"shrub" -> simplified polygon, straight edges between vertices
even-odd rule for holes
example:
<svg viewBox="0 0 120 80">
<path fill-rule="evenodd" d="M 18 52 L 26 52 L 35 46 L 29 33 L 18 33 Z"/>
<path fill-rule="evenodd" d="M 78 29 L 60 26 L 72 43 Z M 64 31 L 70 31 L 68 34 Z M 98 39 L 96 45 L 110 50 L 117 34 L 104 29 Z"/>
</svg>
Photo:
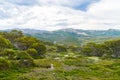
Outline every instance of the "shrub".
<svg viewBox="0 0 120 80">
<path fill-rule="evenodd" d="M 34 66 L 34 62 L 32 57 L 26 52 L 28 51 L 22 51 L 17 54 L 17 59 L 20 59 L 18 63 L 20 67 L 29 67 Z"/>
<path fill-rule="evenodd" d="M 0 58 L 0 70 L 5 70 L 10 68 L 10 62 L 4 58 Z"/>
<path fill-rule="evenodd" d="M 45 54 L 46 52 L 46 46 L 43 44 L 39 43 L 35 43 L 30 47 L 35 49 L 36 49 L 36 50 L 38 54 L 38 56 L 41 56 Z"/>
<path fill-rule="evenodd" d="M 22 59 L 18 62 L 20 67 L 30 67 L 34 66 L 34 62 L 33 59 Z"/>
<path fill-rule="evenodd" d="M 37 57 L 37 53 L 36 49 L 32 48 L 31 48 L 27 50 L 27 52 L 32 58 L 36 58 Z"/>
<path fill-rule="evenodd" d="M 67 51 L 66 47 L 62 46 L 58 45 L 60 46 L 57 46 L 57 52 L 67 52 Z"/>
<path fill-rule="evenodd" d="M 25 51 L 21 51 L 17 53 L 17 59 L 32 59 L 32 57 Z"/>
<path fill-rule="evenodd" d="M 47 47 L 47 52 L 56 52 L 56 47 Z"/>
<path fill-rule="evenodd" d="M 41 60 L 36 60 L 35 63 L 37 67 L 46 68 L 50 68 L 51 66 L 51 60 L 43 59 Z"/>
<path fill-rule="evenodd" d="M 12 49 L 5 49 L 4 51 L 4 55 L 8 57 L 8 59 L 14 59 L 16 55 L 16 51 Z"/>
<path fill-rule="evenodd" d="M 5 49 L 6 48 L 12 48 L 12 46 L 11 42 L 7 39 L 1 36 L 0 37 L 0 49 L 1 51 Z"/>
</svg>

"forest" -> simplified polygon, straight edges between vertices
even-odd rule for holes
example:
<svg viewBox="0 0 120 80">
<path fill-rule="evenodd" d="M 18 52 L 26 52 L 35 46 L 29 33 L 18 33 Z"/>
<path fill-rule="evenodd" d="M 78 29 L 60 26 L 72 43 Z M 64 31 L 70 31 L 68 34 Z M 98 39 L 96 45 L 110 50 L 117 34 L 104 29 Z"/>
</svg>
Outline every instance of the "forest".
<svg viewBox="0 0 120 80">
<path fill-rule="evenodd" d="M 0 32 L 0 80 L 119 80 L 120 78 L 120 39 L 108 40 L 105 41 L 101 43 L 89 42 L 85 44 L 81 45 L 65 45 L 53 43 L 41 40 L 40 39 L 33 36 L 23 34 L 23 32 L 18 30 L 11 30 L 13 31 L 4 32 Z"/>
</svg>

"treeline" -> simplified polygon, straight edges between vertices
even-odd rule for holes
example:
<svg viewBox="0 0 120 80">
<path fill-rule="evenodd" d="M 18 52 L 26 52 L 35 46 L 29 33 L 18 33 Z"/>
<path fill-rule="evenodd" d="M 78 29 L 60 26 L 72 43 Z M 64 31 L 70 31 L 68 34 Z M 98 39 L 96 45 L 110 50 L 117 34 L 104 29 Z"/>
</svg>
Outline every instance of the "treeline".
<svg viewBox="0 0 120 80">
<path fill-rule="evenodd" d="M 112 41 L 107 41 L 103 43 L 99 44 L 97 44 L 93 42 L 87 43 L 87 44 L 82 46 L 81 53 L 87 56 L 94 56 L 106 58 L 120 58 L 120 40 L 110 40 Z"/>
<path fill-rule="evenodd" d="M 118 40 L 109 40 L 102 43 L 98 43 L 92 42 L 87 43 L 81 46 L 77 46 L 73 45 L 64 47 L 66 46 L 58 46 L 58 50 L 62 51 L 63 53 L 63 51 L 67 52 L 71 52 L 86 56 L 94 56 L 104 58 L 120 58 L 120 39 L 116 39 Z"/>
</svg>

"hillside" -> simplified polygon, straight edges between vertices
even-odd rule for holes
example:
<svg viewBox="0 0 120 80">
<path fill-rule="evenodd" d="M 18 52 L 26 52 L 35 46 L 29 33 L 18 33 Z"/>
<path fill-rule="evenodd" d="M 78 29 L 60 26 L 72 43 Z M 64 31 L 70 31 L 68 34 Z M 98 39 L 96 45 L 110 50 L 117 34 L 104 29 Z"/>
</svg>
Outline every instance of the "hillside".
<svg viewBox="0 0 120 80">
<path fill-rule="evenodd" d="M 0 80 L 72 80 L 119 80 L 120 78 L 119 74 L 120 72 L 120 40 L 116 40 L 106 41 L 100 44 L 97 44 L 93 42 L 87 43 L 86 45 L 80 46 L 73 45 L 68 47 L 57 44 L 51 44 L 53 43 L 43 41 L 33 37 L 24 35 L 21 31 L 13 30 L 12 31 L 2 32 L 0 32 Z M 66 31 L 62 30 L 62 31 L 66 33 Z M 71 33 L 71 30 L 70 32 L 67 33 Z"/>
<path fill-rule="evenodd" d="M 103 42 L 107 40 L 110 40 L 118 38 L 119 40 L 120 34 L 120 30 L 111 29 L 107 30 L 85 30 L 75 29 L 67 28 L 69 29 L 64 29 L 53 31 L 38 30 L 30 29 L 19 29 L 24 32 L 23 33 L 27 34 L 25 35 L 33 36 L 40 39 L 41 40 L 48 41 L 53 43 L 69 45 L 78 45 L 78 46 L 82 44 L 84 44 L 88 42 L 95 41 L 93 42 L 99 43 Z"/>
<path fill-rule="evenodd" d="M 33 37 L 24 35 L 21 31 L 13 30 L 12 31 L 2 32 L 0 32 L 0 80 L 72 80 L 115 80 L 119 80 L 120 78 L 119 74 L 120 70 L 120 50 L 119 52 L 120 44 L 120 40 L 116 40 L 108 41 L 98 44 L 92 42 L 85 44 L 87 45 L 79 46 L 73 45 L 68 47 L 50 43 L 51 42 L 45 42 Z M 68 36 L 68 32 L 70 34 L 77 35 L 70 32 L 72 31 L 61 30 L 54 33 L 57 33 L 63 32 L 65 33 L 63 34 Z M 29 31 L 28 29 L 29 33 L 31 30 Z M 84 37 L 87 35 L 83 34 L 85 35 Z"/>
</svg>

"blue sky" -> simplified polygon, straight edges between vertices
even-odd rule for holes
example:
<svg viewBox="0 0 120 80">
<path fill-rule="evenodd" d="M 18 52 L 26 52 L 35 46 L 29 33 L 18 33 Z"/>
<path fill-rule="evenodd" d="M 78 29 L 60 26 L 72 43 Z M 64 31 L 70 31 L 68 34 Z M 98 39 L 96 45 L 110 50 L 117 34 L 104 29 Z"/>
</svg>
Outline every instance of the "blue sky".
<svg viewBox="0 0 120 80">
<path fill-rule="evenodd" d="M 111 28 L 116 29 L 120 29 L 120 15 L 119 17 L 120 11 L 120 4 L 119 6 L 120 0 L 0 0 L 0 29 L 22 28 L 24 28 L 40 29 L 45 30 L 51 30 L 49 31 L 65 28 L 86 29 L 93 30 L 109 29 Z"/>
</svg>

